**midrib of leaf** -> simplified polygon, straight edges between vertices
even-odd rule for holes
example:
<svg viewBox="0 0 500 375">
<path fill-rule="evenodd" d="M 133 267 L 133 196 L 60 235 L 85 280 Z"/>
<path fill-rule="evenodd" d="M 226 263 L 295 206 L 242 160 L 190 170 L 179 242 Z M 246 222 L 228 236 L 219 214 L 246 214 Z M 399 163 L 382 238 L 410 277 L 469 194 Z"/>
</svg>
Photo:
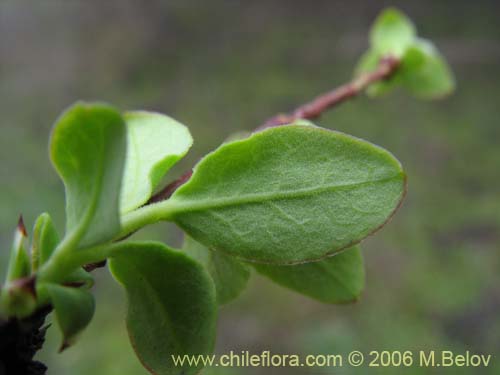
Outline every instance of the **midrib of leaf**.
<svg viewBox="0 0 500 375">
<path fill-rule="evenodd" d="M 339 190 L 350 188 L 356 188 L 375 183 L 381 183 L 390 181 L 402 177 L 404 178 L 404 173 L 397 174 L 386 178 L 340 185 L 331 185 L 314 188 L 299 189 L 294 191 L 271 193 L 252 194 L 233 196 L 224 198 L 220 198 L 199 200 L 190 200 L 178 197 L 174 194 L 170 200 L 165 201 L 165 206 L 169 207 L 168 213 L 174 216 L 178 213 L 207 210 L 232 206 L 237 206 L 255 203 L 265 202 L 275 200 L 283 200 L 306 197 L 316 195 L 327 192 L 333 192 Z"/>
</svg>

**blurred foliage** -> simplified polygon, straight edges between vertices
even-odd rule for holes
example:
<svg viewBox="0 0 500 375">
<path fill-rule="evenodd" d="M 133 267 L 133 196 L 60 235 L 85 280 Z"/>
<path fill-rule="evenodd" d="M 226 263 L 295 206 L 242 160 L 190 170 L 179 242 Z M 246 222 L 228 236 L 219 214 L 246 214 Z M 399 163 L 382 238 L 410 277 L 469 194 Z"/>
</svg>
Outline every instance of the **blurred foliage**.
<svg viewBox="0 0 500 375">
<path fill-rule="evenodd" d="M 5 0 L 0 3 L 0 107 L 2 115 L 0 146 L 0 262 L 5 262 L 19 212 L 31 226 L 37 214 L 48 210 L 61 231 L 64 208 L 63 189 L 47 158 L 47 138 L 53 122 L 62 109 L 77 99 L 104 100 L 126 109 L 149 109 L 167 113 L 190 127 L 195 143 L 192 152 L 171 175 L 172 179 L 233 132 L 251 129 L 277 112 L 284 111 L 349 79 L 361 52 L 368 46 L 368 27 L 387 2 L 331 1 L 302 2 L 281 0 L 248 2 L 215 0 L 210 2 L 109 0 L 51 1 Z M 365 138 L 392 151 L 401 160 L 409 175 L 409 190 L 406 202 L 390 224 L 363 246 L 367 267 L 367 288 L 358 304 L 332 307 L 300 297 L 255 275 L 243 297 L 223 308 L 218 339 L 218 352 L 234 350 L 311 353 L 346 353 L 352 350 L 473 350 L 495 355 L 500 352 L 500 251 L 500 197 L 498 104 L 500 51 L 499 6 L 495 1 L 433 1 L 394 2 L 418 24 L 420 35 L 432 38 L 451 64 L 457 76 L 457 93 L 442 102 L 419 102 L 397 91 L 379 100 L 360 98 L 344 105 L 320 119 L 319 124 Z M 129 345 L 124 325 L 124 295 L 110 280 L 107 270 L 98 270 L 95 291 L 97 299 L 96 317 L 77 345 L 60 356 L 56 354 L 58 342 L 57 331 L 49 328 L 49 342 L 39 357 L 48 362 L 51 374 L 144 374 Z M 159 224 L 135 235 L 139 238 L 160 239 L 178 246 L 179 234 L 172 226 Z M 206 370 L 206 374 L 269 374 L 269 369 Z M 370 372 L 388 374 L 429 374 L 432 369 L 391 369 Z M 367 368 L 343 368 L 339 374 L 364 374 Z M 450 368 L 448 374 L 479 373 L 472 368 Z M 494 364 L 481 373 L 499 374 L 500 362 L 494 357 Z M 273 369 L 273 374 L 293 374 L 292 369 Z M 332 373 L 329 369 L 296 373 Z"/>
</svg>

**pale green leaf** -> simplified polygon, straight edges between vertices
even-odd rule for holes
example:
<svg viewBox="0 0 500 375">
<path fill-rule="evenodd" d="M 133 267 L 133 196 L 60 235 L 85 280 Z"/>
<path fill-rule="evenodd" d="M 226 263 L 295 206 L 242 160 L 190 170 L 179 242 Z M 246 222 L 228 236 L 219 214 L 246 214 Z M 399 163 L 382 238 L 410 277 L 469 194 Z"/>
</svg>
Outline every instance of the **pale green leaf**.
<svg viewBox="0 0 500 375">
<path fill-rule="evenodd" d="M 114 276 L 126 289 L 128 298 L 127 326 L 133 346 L 142 363 L 151 373 L 165 375 L 196 374 L 201 366 L 174 366 L 171 355 L 206 355 L 212 353 L 215 336 L 217 309 L 216 296 L 213 282 L 203 266 L 183 253 L 168 248 L 162 243 L 125 243 L 110 260 L 110 268 Z"/>
<path fill-rule="evenodd" d="M 369 143 L 345 134 L 311 126 L 288 125 L 269 129 L 254 134 L 247 139 L 226 144 L 204 158 L 195 168 L 192 178 L 177 190 L 171 198 L 156 208 L 165 219 L 173 220 L 195 239 L 211 249 L 222 251 L 242 259 L 264 263 L 282 264 L 303 262 L 321 258 L 353 245 L 378 229 L 390 218 L 403 198 L 405 187 L 405 176 L 398 161 L 388 151 Z"/>
<path fill-rule="evenodd" d="M 187 153 L 192 144 L 192 139 L 188 129 L 182 124 L 167 116 L 157 113 L 143 111 L 127 112 L 124 116 L 127 126 L 127 153 L 121 197 L 121 212 L 126 213 L 146 203 L 168 170 Z"/>
<path fill-rule="evenodd" d="M 394 8 L 388 8 L 379 15 L 375 21 L 370 33 L 370 39 L 373 50 L 377 52 L 379 56 L 389 54 L 397 57 L 401 57 L 410 43 L 414 40 L 416 33 L 414 25 L 406 15 Z"/>
<path fill-rule="evenodd" d="M 61 351 L 74 343 L 78 335 L 89 323 L 93 316 L 95 308 L 95 303 L 92 294 L 85 290 L 71 287 L 67 287 L 55 284 L 47 283 L 44 287 L 54 308 L 55 315 L 57 323 L 63 335 L 63 341 L 60 349 Z"/>
<path fill-rule="evenodd" d="M 445 60 L 439 52 L 431 42 L 423 39 L 418 39 L 410 46 L 405 55 L 400 75 L 403 86 L 412 94 L 420 98 L 427 99 L 439 98 L 449 94 L 454 90 L 455 84 L 455 80 L 452 72 Z"/>
<path fill-rule="evenodd" d="M 296 265 L 280 265 L 254 264 L 258 272 L 268 277 L 275 282 L 285 287 L 325 303 L 331 303 L 335 304 L 352 302 L 358 299 L 364 287 L 364 273 L 363 258 L 359 246 L 355 246 L 339 253 L 319 261 Z"/>
<path fill-rule="evenodd" d="M 371 48 L 362 55 L 355 71 L 357 76 L 361 74 L 374 71 L 383 57 L 390 56 L 400 57 L 401 61 L 396 71 L 387 79 L 374 83 L 367 88 L 366 92 L 369 96 L 376 97 L 387 93 L 400 86 L 404 87 L 412 94 L 420 98 L 427 99 L 439 98 L 448 94 L 453 91 L 455 84 L 453 75 L 445 60 L 430 41 L 417 38 L 413 24 L 404 14 L 397 10 L 392 8 L 385 11 L 377 18 L 371 31 Z"/>
<path fill-rule="evenodd" d="M 126 127 L 121 115 L 111 107 L 99 104 L 87 104 L 79 103 L 69 108 L 58 120 L 53 131 L 51 139 L 51 158 L 56 169 L 63 180 L 66 190 L 66 235 L 81 246 L 89 246 L 112 238 L 120 230 L 119 207 L 119 196 L 126 150 Z"/>
<path fill-rule="evenodd" d="M 186 236 L 182 250 L 205 266 L 212 278 L 215 284 L 217 296 L 217 300 L 220 305 L 225 304 L 237 298 L 246 286 L 250 275 L 250 271 L 249 267 L 236 259 L 223 253 L 216 251 L 211 251 L 201 244 L 197 242 L 188 236 Z"/>
</svg>

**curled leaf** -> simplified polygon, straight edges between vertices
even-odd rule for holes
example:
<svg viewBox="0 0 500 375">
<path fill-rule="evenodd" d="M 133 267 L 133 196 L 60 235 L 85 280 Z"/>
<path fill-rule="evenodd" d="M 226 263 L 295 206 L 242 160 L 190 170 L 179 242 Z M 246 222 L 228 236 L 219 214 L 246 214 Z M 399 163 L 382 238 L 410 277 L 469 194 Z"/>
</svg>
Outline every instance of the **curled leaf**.
<svg viewBox="0 0 500 375">
<path fill-rule="evenodd" d="M 76 341 L 77 337 L 89 323 L 93 316 L 95 308 L 95 304 L 93 296 L 86 290 L 48 283 L 43 285 L 48 295 L 53 306 L 57 323 L 63 335 L 63 340 L 60 349 L 62 351 L 69 347 Z"/>
<path fill-rule="evenodd" d="M 142 111 L 127 112 L 124 116 L 127 126 L 127 153 L 121 197 L 121 212 L 126 213 L 142 205 L 148 200 L 166 172 L 187 153 L 192 144 L 192 139 L 188 129 L 182 124 L 167 116 L 157 113 Z"/>
<path fill-rule="evenodd" d="M 77 103 L 64 112 L 57 122 L 52 133 L 50 145 L 50 155 L 55 168 L 63 180 L 66 191 L 66 236 L 81 247 L 88 246 L 111 239 L 120 229 L 119 206 L 119 197 L 126 151 L 126 127 L 123 119 L 119 112 L 107 105 L 95 104 Z"/>
</svg>

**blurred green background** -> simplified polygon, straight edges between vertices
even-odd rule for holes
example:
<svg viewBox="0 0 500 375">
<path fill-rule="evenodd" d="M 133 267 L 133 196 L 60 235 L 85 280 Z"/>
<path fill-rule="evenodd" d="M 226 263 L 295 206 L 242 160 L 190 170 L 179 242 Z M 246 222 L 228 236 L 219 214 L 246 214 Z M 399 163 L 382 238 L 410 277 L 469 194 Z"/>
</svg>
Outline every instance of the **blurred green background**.
<svg viewBox="0 0 500 375">
<path fill-rule="evenodd" d="M 452 65 L 459 85 L 455 95 L 440 102 L 420 102 L 399 91 L 377 101 L 362 97 L 326 114 L 318 124 L 359 136 L 389 149 L 403 162 L 409 177 L 409 191 L 405 203 L 390 224 L 363 244 L 367 270 L 367 287 L 359 303 L 347 306 L 327 306 L 287 291 L 256 275 L 241 298 L 221 310 L 217 351 L 268 350 L 274 353 L 347 353 L 351 350 L 469 350 L 494 355 L 493 364 L 487 369 L 374 369 L 345 367 L 337 369 L 245 369 L 207 370 L 206 374 L 383 374 L 500 373 L 500 126 L 499 122 L 500 70 L 500 3 L 493 1 L 430 1 L 393 2 L 379 1 L 220 1 L 47 0 L 43 1 L 0 0 L 0 250 L 2 273 L 18 214 L 22 212 L 29 227 L 40 212 L 49 211 L 63 231 L 64 190 L 48 160 L 47 141 L 52 124 L 62 110 L 78 99 L 107 101 L 123 109 L 148 109 L 167 113 L 190 127 L 196 143 L 189 155 L 168 179 L 172 179 L 235 131 L 252 129 L 269 117 L 349 80 L 359 55 L 367 48 L 367 32 L 375 16 L 387 5 L 397 5 L 414 20 L 422 36 L 435 40 Z M 50 365 L 48 374 L 97 375 L 145 374 L 130 346 L 124 325 L 124 293 L 111 279 L 106 268 L 96 272 L 97 313 L 93 322 L 76 346 L 61 355 L 56 354 L 59 337 L 56 329 L 49 329 L 48 343 L 38 357 Z M 162 223 L 140 233 L 137 237 L 160 239 L 174 245 L 180 243 L 180 233 Z"/>
</svg>

